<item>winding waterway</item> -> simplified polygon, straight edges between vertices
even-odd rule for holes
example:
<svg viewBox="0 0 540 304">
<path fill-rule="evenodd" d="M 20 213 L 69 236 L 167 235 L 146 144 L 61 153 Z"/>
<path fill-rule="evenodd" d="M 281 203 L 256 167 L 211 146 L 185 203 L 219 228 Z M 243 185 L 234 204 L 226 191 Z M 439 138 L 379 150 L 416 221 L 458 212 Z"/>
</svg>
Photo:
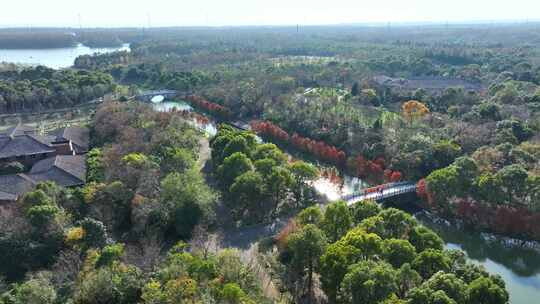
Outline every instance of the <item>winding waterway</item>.
<svg viewBox="0 0 540 304">
<path fill-rule="evenodd" d="M 105 48 L 90 48 L 81 44 L 76 45 L 78 46 L 65 48 L 41 49 L 0 49 L 0 62 L 5 62 L 29 65 L 43 65 L 55 69 L 71 67 L 77 57 L 83 55 L 90 55 L 96 53 L 105 53 L 117 51 L 130 51 L 129 44 L 125 44 L 121 47 Z"/>
<path fill-rule="evenodd" d="M 465 231 L 446 224 L 442 221 L 433 221 L 420 213 L 416 213 L 416 218 L 425 225 L 437 232 L 445 242 L 447 249 L 459 249 L 465 252 L 470 262 L 482 265 L 491 273 L 500 275 L 504 280 L 510 295 L 510 304 L 528 304 L 540 302 L 540 264 L 540 252 L 536 250 L 512 245 L 499 241 L 488 235 L 472 231 Z M 313 184 L 318 192 L 324 195 L 330 200 L 337 200 L 343 195 L 349 194 L 369 186 L 367 183 L 355 177 L 343 176 L 341 186 L 327 178 L 322 177 Z M 192 111 L 193 109 L 190 105 L 182 101 L 155 102 L 153 106 L 156 111 L 169 111 L 175 108 L 181 111 Z M 208 135 L 214 135 L 217 127 L 211 123 L 207 125 L 202 126 Z"/>
</svg>

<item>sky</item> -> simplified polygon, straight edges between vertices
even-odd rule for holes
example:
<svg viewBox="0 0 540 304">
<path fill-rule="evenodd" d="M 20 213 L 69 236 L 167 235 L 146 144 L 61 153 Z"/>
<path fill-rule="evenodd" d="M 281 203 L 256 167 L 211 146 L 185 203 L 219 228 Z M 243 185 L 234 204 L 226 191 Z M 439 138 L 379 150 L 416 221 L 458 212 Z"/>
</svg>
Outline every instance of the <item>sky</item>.
<svg viewBox="0 0 540 304">
<path fill-rule="evenodd" d="M 359 0 L 192 0 L 0 0 L 0 27 L 19 26 L 23 27 L 54 26 L 62 26 L 79 27 L 79 15 L 83 27 L 166 26 L 286 25 L 297 24 L 307 25 L 322 24 L 408 22 L 454 22 L 473 21 L 540 20 L 540 0 Z"/>
</svg>

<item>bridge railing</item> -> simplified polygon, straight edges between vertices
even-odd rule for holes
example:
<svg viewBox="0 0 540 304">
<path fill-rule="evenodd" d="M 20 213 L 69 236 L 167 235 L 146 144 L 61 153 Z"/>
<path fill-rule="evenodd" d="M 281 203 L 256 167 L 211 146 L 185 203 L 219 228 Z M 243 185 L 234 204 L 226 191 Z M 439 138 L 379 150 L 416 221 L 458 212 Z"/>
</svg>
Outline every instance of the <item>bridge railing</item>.
<svg viewBox="0 0 540 304">
<path fill-rule="evenodd" d="M 389 183 L 382 185 L 377 186 L 362 190 L 363 191 L 356 192 L 342 197 L 343 200 L 348 200 L 363 196 L 366 196 L 371 194 L 375 194 L 380 193 L 377 191 L 372 191 L 374 190 L 380 187 L 383 191 L 389 191 L 394 188 L 406 187 L 407 186 L 414 187 L 415 190 L 416 185 L 415 183 L 404 181 L 406 182 L 401 182 Z M 373 192 L 369 192 L 366 190 L 373 190 L 371 191 Z M 410 188 L 408 191 L 411 192 Z"/>
<path fill-rule="evenodd" d="M 382 193 L 380 192 L 375 192 L 367 193 L 364 191 L 350 194 L 342 197 L 343 200 L 347 201 L 359 199 L 358 200 L 368 199 L 373 199 L 377 200 L 399 195 L 406 193 L 411 193 L 416 191 L 416 184 L 409 182 L 400 182 L 399 184 L 397 183 L 391 187 L 384 189 Z"/>
</svg>

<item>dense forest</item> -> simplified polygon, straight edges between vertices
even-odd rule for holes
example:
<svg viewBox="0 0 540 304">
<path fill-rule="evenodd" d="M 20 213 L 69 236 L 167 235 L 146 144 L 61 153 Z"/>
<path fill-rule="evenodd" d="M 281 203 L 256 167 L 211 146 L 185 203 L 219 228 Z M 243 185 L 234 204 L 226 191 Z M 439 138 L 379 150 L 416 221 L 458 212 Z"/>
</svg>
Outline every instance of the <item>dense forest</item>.
<svg viewBox="0 0 540 304">
<path fill-rule="evenodd" d="M 144 41 L 133 42 L 131 52 L 81 57 L 77 63 L 78 67 L 110 73 L 118 82 L 143 88 L 162 87 L 196 94 L 211 104 L 220 106 L 230 119 L 253 120 L 255 129 L 261 135 L 307 154 L 315 159 L 338 166 L 344 171 L 378 183 L 390 180 L 419 180 L 419 192 L 425 199 L 425 207 L 446 217 L 462 219 L 469 226 L 523 238 L 538 239 L 540 234 L 536 223 L 538 198 L 537 174 L 540 95 L 540 75 L 539 56 L 535 47 L 539 41 L 535 23 L 530 25 L 468 26 L 375 28 L 349 27 L 261 28 L 226 29 L 218 32 L 207 29 L 168 30 L 149 32 Z M 529 224 L 520 225 L 523 219 Z"/>
<path fill-rule="evenodd" d="M 392 303 L 505 304 L 510 300 L 503 279 L 468 261 L 461 251 L 445 249 L 441 238 L 406 212 L 373 201 L 361 201 L 349 207 L 345 202 L 327 202 L 312 185 L 328 169 L 338 185 L 343 175 L 358 177 L 371 185 L 402 181 L 418 183 L 415 206 L 456 226 L 526 241 L 540 241 L 540 34 L 537 23 L 517 25 L 474 25 L 374 27 L 359 26 L 123 29 L 74 31 L 74 41 L 100 47 L 130 42 L 130 51 L 80 56 L 68 70 L 3 65 L 0 71 L 0 112 L 5 113 L 61 108 L 86 103 L 111 92 L 121 92 L 122 99 L 100 103 L 90 123 L 92 150 L 87 156 L 88 182 L 83 188 L 63 189 L 51 184 L 42 184 L 22 198 L 0 222 L 0 255 L 6 259 L 0 267 L 0 303 L 280 303 Z M 141 90 L 172 89 L 198 113 L 182 111 L 156 112 L 151 106 L 127 100 Z M 229 249 L 238 239 L 265 229 L 275 226 L 279 233 L 252 241 L 250 249 Z M 217 134 L 206 135 L 197 127 L 212 120 L 218 122 Z M 1 34 L 26 44 L 28 38 L 8 30 Z M 64 37 L 64 30 L 37 31 L 36 35 Z M 240 130 L 227 123 L 249 122 L 248 130 Z M 252 266 L 253 260 L 265 265 L 263 271 Z M 262 285 L 263 276 L 274 283 Z"/>
<path fill-rule="evenodd" d="M 92 48 L 111 47 L 117 47 L 125 43 L 133 42 L 141 40 L 143 36 L 143 32 L 131 29 L 119 29 L 115 30 L 97 29 L 45 28 L 25 29 L 15 28 L 9 29 L 0 29 L 0 49 L 48 49 L 73 47 L 80 43 Z"/>
<path fill-rule="evenodd" d="M 19 68 L 12 70 L 0 71 L 0 111 L 4 113 L 25 112 L 70 107 L 80 104 L 92 101 L 114 91 L 116 86 L 110 74 L 97 71 L 73 70 L 56 70 L 42 66 Z"/>
</svg>

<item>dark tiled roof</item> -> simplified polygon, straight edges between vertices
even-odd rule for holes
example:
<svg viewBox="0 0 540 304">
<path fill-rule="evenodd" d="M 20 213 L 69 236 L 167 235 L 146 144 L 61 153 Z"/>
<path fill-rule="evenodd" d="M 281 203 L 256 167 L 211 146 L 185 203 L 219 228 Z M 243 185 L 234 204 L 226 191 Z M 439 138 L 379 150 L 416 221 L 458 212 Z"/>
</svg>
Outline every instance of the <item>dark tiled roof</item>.
<svg viewBox="0 0 540 304">
<path fill-rule="evenodd" d="M 56 141 L 61 141 L 70 140 L 72 143 L 76 153 L 78 154 L 87 152 L 89 147 L 89 132 L 88 128 L 80 127 L 68 127 L 51 131 L 50 135 L 56 136 Z"/>
<path fill-rule="evenodd" d="M 32 190 L 36 183 L 33 179 L 24 174 L 14 174 L 12 175 L 4 175 L 0 176 L 0 197 L 2 197 L 6 200 L 16 200 L 17 197 L 27 192 Z"/>
<path fill-rule="evenodd" d="M 16 201 L 18 197 L 18 196 L 13 194 L 1 191 L 0 192 L 0 201 Z"/>
<path fill-rule="evenodd" d="M 35 134 L 35 128 L 33 127 L 28 126 L 20 124 L 16 125 L 18 126 L 11 127 L 5 130 L 0 132 L 0 135 L 11 137 L 15 136 L 19 136 L 27 134 Z"/>
<path fill-rule="evenodd" d="M 86 179 L 86 157 L 81 155 L 60 155 L 45 159 L 35 164 L 28 175 L 33 180 L 38 182 L 47 181 L 54 181 L 59 185 L 67 187 L 72 186 L 81 185 L 85 183 Z"/>
<path fill-rule="evenodd" d="M 47 138 L 39 136 L 31 135 L 19 135 L 21 136 L 9 137 L 2 137 L 0 140 L 0 144 L 3 144 L 0 147 L 0 158 L 5 158 L 24 155 L 30 155 L 44 153 L 50 153 L 55 151 L 55 149 L 47 144 Z"/>
</svg>

